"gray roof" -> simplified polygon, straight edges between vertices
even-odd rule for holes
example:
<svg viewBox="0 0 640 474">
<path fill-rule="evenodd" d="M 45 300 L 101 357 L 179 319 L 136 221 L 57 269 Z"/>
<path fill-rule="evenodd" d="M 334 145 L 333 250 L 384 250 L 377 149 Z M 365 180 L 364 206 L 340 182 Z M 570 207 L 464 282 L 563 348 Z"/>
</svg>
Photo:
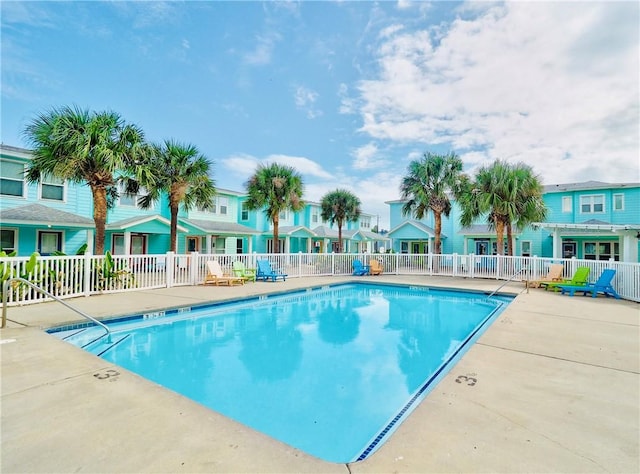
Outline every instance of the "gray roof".
<svg viewBox="0 0 640 474">
<path fill-rule="evenodd" d="M 457 233 L 461 235 L 496 235 L 495 229 L 492 229 L 487 225 L 478 224 L 480 225 L 472 225 L 468 227 L 461 228 Z M 506 228 L 505 230 L 505 236 L 506 234 Z"/>
<path fill-rule="evenodd" d="M 403 227 L 408 225 L 412 226 L 425 233 L 431 236 L 435 235 L 435 230 L 429 226 L 420 222 L 416 220 L 408 220 L 404 221 L 393 229 L 389 231 L 388 235 L 390 235 L 398 230 Z M 446 238 L 446 234 L 441 234 L 441 238 Z"/>
<path fill-rule="evenodd" d="M 28 205 L 0 210 L 0 221 L 4 224 L 54 225 L 59 226 L 70 227 L 95 228 L 94 220 L 89 218 L 63 211 L 39 204 L 30 204 Z"/>
<path fill-rule="evenodd" d="M 313 232 L 319 237 L 329 238 L 333 238 L 337 239 L 338 238 L 338 234 L 337 230 L 332 229 L 327 226 L 322 225 L 313 229 Z"/>
<path fill-rule="evenodd" d="M 261 234 L 261 232 L 247 226 L 231 222 L 223 222 L 195 219 L 179 219 L 183 222 L 198 228 L 208 233 L 216 234 L 239 235 Z"/>
<path fill-rule="evenodd" d="M 389 238 L 374 232 L 363 230 L 359 230 L 358 233 L 365 239 L 363 240 L 385 241 L 390 241 L 391 239 Z"/>
<path fill-rule="evenodd" d="M 629 188 L 640 187 L 640 183 L 609 183 L 597 181 L 588 181 L 584 182 L 548 185 L 543 186 L 543 193 L 558 192 L 578 191 L 585 190 L 607 189 L 609 188 Z"/>
</svg>

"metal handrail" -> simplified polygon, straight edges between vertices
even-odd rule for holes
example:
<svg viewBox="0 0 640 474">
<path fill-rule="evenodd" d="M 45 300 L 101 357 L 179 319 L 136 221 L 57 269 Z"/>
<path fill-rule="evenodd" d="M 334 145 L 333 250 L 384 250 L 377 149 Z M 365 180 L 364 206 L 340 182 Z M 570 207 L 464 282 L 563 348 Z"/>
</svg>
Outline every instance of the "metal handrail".
<svg viewBox="0 0 640 474">
<path fill-rule="evenodd" d="M 1 328 L 5 328 L 6 324 L 7 304 L 8 291 L 10 283 L 14 281 L 19 281 L 26 284 L 41 293 L 59 302 L 68 308 L 100 326 L 106 331 L 107 343 L 111 343 L 111 331 L 106 325 L 89 315 L 63 301 L 63 300 L 31 282 L 21 277 L 13 277 L 3 281 L 2 296 L 2 319 Z"/>
<path fill-rule="evenodd" d="M 514 278 L 518 275 L 527 270 L 528 269 L 524 267 L 519 270 L 519 271 L 515 273 L 501 285 L 487 296 L 487 299 L 493 296 L 501 289 L 505 286 Z"/>
</svg>

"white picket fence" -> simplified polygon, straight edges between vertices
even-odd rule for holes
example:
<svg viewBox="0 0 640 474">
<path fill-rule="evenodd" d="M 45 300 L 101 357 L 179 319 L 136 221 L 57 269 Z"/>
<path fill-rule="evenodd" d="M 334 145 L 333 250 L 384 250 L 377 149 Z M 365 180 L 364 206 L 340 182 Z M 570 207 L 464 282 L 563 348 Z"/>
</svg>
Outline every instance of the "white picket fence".
<svg viewBox="0 0 640 474">
<path fill-rule="evenodd" d="M 606 267 L 617 270 L 613 285 L 623 299 L 640 302 L 640 264 L 590 260 L 495 256 L 411 254 L 215 254 L 168 254 L 141 255 L 116 255 L 111 262 L 104 256 L 85 255 L 81 256 L 50 256 L 38 257 L 36 268 L 30 274 L 27 270 L 28 257 L 0 257 L 0 276 L 3 282 L 10 277 L 23 277 L 59 298 L 67 298 L 100 294 L 202 284 L 206 275 L 206 261 L 217 259 L 224 270 L 230 273 L 234 261 L 240 260 L 249 268 L 255 268 L 257 260 L 268 259 L 273 267 L 287 274 L 289 278 L 352 275 L 352 261 L 358 259 L 367 264 L 372 257 L 381 262 L 386 274 L 443 276 L 521 281 L 538 279 L 546 275 L 550 264 L 563 263 L 565 277 L 570 277 L 580 265 L 590 267 L 590 280 L 594 281 Z M 18 282 L 12 282 L 5 296 L 9 305 L 19 305 L 44 301 L 50 298 Z"/>
</svg>

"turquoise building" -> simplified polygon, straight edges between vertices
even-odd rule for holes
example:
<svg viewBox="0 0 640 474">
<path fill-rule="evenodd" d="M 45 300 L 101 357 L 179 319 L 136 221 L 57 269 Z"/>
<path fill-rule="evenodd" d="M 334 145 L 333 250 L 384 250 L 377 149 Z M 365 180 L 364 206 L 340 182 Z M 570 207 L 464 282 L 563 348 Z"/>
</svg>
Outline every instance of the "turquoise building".
<svg viewBox="0 0 640 474">
<path fill-rule="evenodd" d="M 638 262 L 640 235 L 640 183 L 607 183 L 591 181 L 587 182 L 544 186 L 543 199 L 548 209 L 547 221 L 535 223 L 521 232 L 514 232 L 514 255 L 565 258 L 577 257 L 581 259 Z M 456 253 L 461 254 L 492 255 L 497 253 L 496 233 L 482 222 L 463 229 L 459 224 L 460 208 L 454 201 L 449 218 L 442 217 L 442 250 L 444 254 Z M 420 220 L 402 214 L 403 200 L 389 201 L 391 230 L 388 235 L 393 241 L 392 248 L 397 253 L 427 253 L 433 248 L 434 230 L 433 213 Z"/>
<path fill-rule="evenodd" d="M 85 245 L 92 254 L 95 232 L 92 195 L 89 186 L 65 182 L 52 178 L 45 178 L 39 184 L 28 184 L 24 178 L 24 172 L 31 157 L 30 150 L 0 145 L 0 225 L 1 249 L 8 253 L 15 251 L 18 256 L 26 256 L 36 251 L 43 255 L 50 255 L 56 252 L 74 254 Z M 271 223 L 261 211 L 249 211 L 245 206 L 246 197 L 244 193 L 218 188 L 212 209 L 180 210 L 178 217 L 177 253 L 199 252 L 209 254 L 269 253 L 274 251 L 273 231 Z M 149 209 L 143 210 L 137 206 L 138 196 L 122 193 L 108 212 L 104 249 L 114 254 L 157 254 L 167 252 L 170 247 L 170 213 L 166 195 Z M 278 245 L 281 252 L 318 252 L 323 253 L 335 251 L 338 237 L 337 229 L 322 221 L 319 203 L 309 202 L 300 212 L 283 212 L 280 217 L 279 240 Z M 373 251 L 389 240 L 370 231 L 373 215 L 364 213 L 358 222 L 349 224 L 343 230 L 345 250 L 350 252 Z"/>
</svg>

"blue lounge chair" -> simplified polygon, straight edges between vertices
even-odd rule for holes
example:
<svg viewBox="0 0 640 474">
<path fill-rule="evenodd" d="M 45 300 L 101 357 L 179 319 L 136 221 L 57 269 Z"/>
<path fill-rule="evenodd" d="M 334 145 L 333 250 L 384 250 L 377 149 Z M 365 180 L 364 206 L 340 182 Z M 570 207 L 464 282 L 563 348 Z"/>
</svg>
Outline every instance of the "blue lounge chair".
<svg viewBox="0 0 640 474">
<path fill-rule="evenodd" d="M 357 276 L 361 276 L 366 275 L 369 273 L 370 267 L 365 265 L 359 260 L 354 260 L 352 264 L 353 271 L 352 275 Z"/>
<path fill-rule="evenodd" d="M 273 270 L 269 261 L 267 260 L 257 260 L 257 270 L 256 279 L 265 281 L 270 280 L 275 282 L 280 277 L 284 282 L 288 275 L 283 273 L 279 272 Z"/>
<path fill-rule="evenodd" d="M 557 287 L 561 289 L 562 294 L 568 293 L 571 297 L 577 292 L 581 292 L 586 296 L 589 292 L 594 299 L 599 292 L 607 296 L 612 296 L 617 299 L 620 299 L 620 297 L 611 284 L 616 272 L 614 269 L 605 269 L 595 283 L 591 283 L 584 285 L 560 285 Z"/>
</svg>

